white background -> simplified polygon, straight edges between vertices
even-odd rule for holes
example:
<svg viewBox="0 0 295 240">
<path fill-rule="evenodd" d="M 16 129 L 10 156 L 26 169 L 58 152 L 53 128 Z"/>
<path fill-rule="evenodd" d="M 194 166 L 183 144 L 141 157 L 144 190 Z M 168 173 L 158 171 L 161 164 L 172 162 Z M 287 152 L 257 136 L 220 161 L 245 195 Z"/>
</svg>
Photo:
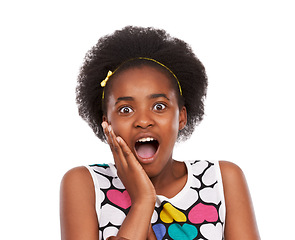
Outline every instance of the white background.
<svg viewBox="0 0 295 240">
<path fill-rule="evenodd" d="M 0 5 L 1 42 L 0 47 L 0 72 L 1 136 L 0 197 L 1 239 L 59 239 L 59 185 L 64 172 L 76 166 L 110 161 L 111 156 L 107 145 L 101 143 L 78 115 L 75 100 L 76 78 L 85 54 L 97 41 L 99 37 L 128 25 L 151 26 L 166 29 L 170 34 L 188 42 L 207 69 L 209 84 L 206 106 L 206 117 L 189 141 L 178 145 L 175 151 L 175 159 L 220 159 L 234 162 L 242 168 L 247 178 L 262 239 L 291 239 L 294 234 L 294 166 L 294 116 L 295 44 L 294 30 L 295 16 L 292 1 L 155 1 L 26 1 L 3 1 Z"/>
</svg>

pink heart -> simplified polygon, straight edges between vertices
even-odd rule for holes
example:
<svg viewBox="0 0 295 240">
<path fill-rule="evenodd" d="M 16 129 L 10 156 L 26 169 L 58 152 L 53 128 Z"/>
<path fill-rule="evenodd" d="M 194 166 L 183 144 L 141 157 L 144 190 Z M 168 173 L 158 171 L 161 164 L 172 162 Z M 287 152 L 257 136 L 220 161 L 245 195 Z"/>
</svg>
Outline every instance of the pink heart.
<svg viewBox="0 0 295 240">
<path fill-rule="evenodd" d="M 188 215 L 189 220 L 193 223 L 197 224 L 202 223 L 206 220 L 208 222 L 216 222 L 218 219 L 218 213 L 216 208 L 212 205 L 205 205 L 201 203 L 198 204 L 192 208 Z"/>
<path fill-rule="evenodd" d="M 131 200 L 129 195 L 127 191 L 120 192 L 119 190 L 112 189 L 107 192 L 107 198 L 113 203 L 122 208 L 126 209 L 131 206 Z"/>
</svg>

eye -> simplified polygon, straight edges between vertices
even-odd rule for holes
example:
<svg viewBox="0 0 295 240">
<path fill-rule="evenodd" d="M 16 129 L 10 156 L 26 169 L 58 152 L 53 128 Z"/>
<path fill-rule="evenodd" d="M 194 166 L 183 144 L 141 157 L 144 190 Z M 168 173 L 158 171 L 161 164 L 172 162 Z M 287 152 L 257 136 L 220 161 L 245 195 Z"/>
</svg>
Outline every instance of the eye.
<svg viewBox="0 0 295 240">
<path fill-rule="evenodd" d="M 124 106 L 120 108 L 119 111 L 120 114 L 129 114 L 133 112 L 133 109 L 132 108 L 127 106 Z"/>
<path fill-rule="evenodd" d="M 162 103 L 158 103 L 154 105 L 153 110 L 158 111 L 162 111 L 166 109 L 166 105 Z"/>
</svg>

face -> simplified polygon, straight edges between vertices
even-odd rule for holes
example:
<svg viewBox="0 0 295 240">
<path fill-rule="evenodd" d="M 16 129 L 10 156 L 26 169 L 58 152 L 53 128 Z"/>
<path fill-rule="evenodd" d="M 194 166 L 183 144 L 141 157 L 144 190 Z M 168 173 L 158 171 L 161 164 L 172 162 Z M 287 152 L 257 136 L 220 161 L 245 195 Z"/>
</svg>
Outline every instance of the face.
<svg viewBox="0 0 295 240">
<path fill-rule="evenodd" d="M 179 130 L 183 129 L 186 123 L 186 111 L 185 107 L 179 108 L 175 90 L 172 86 L 171 81 L 165 74 L 151 67 L 144 66 L 126 70 L 111 79 L 112 83 L 111 88 L 107 97 L 107 114 L 104 118 L 112 127 L 116 135 L 122 137 L 144 169 L 147 173 L 149 177 L 154 177 L 164 170 L 168 163 L 172 161 L 172 154 L 175 142 L 176 142 Z"/>
</svg>

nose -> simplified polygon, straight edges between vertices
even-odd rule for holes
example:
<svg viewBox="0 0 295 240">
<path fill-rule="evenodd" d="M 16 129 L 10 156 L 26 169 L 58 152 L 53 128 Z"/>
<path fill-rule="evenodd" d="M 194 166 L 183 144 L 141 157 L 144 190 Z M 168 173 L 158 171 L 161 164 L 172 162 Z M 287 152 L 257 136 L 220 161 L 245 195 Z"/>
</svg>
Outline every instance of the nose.
<svg viewBox="0 0 295 240">
<path fill-rule="evenodd" d="M 150 127 L 154 125 L 154 121 L 152 117 L 152 113 L 143 111 L 137 113 L 136 119 L 134 123 L 134 125 L 136 128 L 140 128 L 145 129 Z"/>
</svg>

